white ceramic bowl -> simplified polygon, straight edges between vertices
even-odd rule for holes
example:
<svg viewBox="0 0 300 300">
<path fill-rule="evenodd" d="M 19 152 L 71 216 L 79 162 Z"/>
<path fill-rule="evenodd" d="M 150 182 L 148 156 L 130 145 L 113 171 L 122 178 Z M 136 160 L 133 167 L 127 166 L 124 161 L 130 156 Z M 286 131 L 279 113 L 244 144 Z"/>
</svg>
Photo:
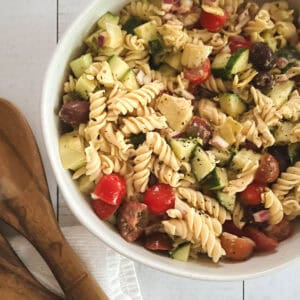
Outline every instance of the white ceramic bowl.
<svg viewBox="0 0 300 300">
<path fill-rule="evenodd" d="M 76 19 L 59 44 L 53 57 L 46 75 L 44 86 L 42 104 L 42 124 L 44 137 L 52 167 L 61 190 L 71 210 L 81 223 L 90 231 L 109 246 L 121 254 L 129 258 L 159 270 L 186 277 L 196 279 L 222 281 L 239 280 L 259 276 L 283 266 L 299 258 L 300 232 L 300 226 L 296 231 L 292 238 L 280 244 L 278 251 L 274 253 L 265 255 L 256 255 L 247 261 L 238 263 L 227 263 L 223 262 L 217 265 L 213 264 L 210 260 L 206 259 L 184 263 L 151 252 L 136 244 L 126 243 L 114 228 L 99 220 L 88 203 L 81 194 L 72 180 L 69 172 L 64 170 L 61 164 L 58 148 L 58 142 L 59 134 L 57 113 L 61 97 L 63 83 L 68 72 L 68 63 L 75 55 L 79 53 L 82 42 L 89 32 L 91 28 L 98 18 L 108 10 L 117 12 L 124 1 L 115 0 L 105 1 L 96 0 Z M 295 3 L 299 0 L 294 0 Z"/>
</svg>

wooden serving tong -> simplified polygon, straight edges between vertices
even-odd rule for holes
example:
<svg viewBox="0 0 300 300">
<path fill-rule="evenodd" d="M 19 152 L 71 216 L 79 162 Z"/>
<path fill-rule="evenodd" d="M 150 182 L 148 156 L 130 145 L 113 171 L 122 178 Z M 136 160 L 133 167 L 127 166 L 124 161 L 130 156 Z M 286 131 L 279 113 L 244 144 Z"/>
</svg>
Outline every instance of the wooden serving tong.
<svg viewBox="0 0 300 300">
<path fill-rule="evenodd" d="M 30 241 L 35 247 L 47 263 L 61 286 L 65 294 L 67 299 L 82 300 L 86 300 L 109 299 L 98 285 L 79 258 L 72 249 L 65 239 L 57 223 L 51 203 L 46 179 L 39 152 L 32 132 L 27 122 L 24 117 L 12 104 L 5 100 L 0 99 L 0 219 L 13 227 Z"/>
</svg>

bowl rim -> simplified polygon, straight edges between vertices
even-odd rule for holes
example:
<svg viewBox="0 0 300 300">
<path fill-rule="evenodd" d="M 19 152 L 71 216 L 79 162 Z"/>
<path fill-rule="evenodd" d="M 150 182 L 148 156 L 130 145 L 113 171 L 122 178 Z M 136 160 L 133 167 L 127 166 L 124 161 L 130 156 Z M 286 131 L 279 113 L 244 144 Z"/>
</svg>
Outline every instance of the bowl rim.
<svg viewBox="0 0 300 300">
<path fill-rule="evenodd" d="M 292 258 L 288 261 L 282 263 L 273 267 L 270 267 L 264 270 L 250 273 L 245 275 L 244 273 L 242 279 L 240 274 L 231 275 L 225 274 L 206 274 L 194 272 L 186 270 L 178 269 L 175 265 L 162 263 L 153 259 L 147 257 L 143 254 L 135 253 L 120 245 L 117 240 L 112 239 L 103 234 L 92 225 L 88 218 L 83 218 L 80 208 L 76 203 L 76 201 L 72 201 L 68 192 L 68 188 L 62 174 L 63 169 L 56 161 L 54 153 L 55 149 L 50 147 L 52 134 L 49 125 L 49 120 L 51 123 L 51 118 L 49 112 L 46 108 L 46 103 L 50 92 L 48 80 L 53 72 L 55 72 L 56 62 L 60 56 L 60 54 L 65 46 L 66 39 L 74 30 L 80 24 L 84 21 L 84 16 L 89 14 L 99 4 L 99 0 L 93 0 L 80 14 L 72 23 L 65 32 L 58 43 L 51 58 L 45 74 L 42 91 L 41 110 L 41 120 L 43 141 L 44 141 L 46 148 L 46 152 L 50 162 L 51 167 L 54 173 L 56 180 L 69 208 L 81 224 L 85 226 L 89 232 L 90 232 L 115 251 L 131 260 L 145 265 L 151 268 L 174 275 L 191 279 L 222 282 L 239 281 L 260 277 L 281 269 L 300 259 L 300 256 Z"/>
</svg>

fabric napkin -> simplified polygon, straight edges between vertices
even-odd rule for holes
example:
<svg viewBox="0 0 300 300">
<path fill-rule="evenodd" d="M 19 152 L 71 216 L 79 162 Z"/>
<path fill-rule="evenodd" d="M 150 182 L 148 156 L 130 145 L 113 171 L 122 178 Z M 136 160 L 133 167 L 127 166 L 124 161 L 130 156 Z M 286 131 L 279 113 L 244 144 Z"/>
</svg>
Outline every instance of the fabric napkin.
<svg viewBox="0 0 300 300">
<path fill-rule="evenodd" d="M 77 254 L 78 254 L 104 290 L 110 299 L 117 300 L 141 300 L 142 296 L 137 279 L 133 262 L 121 256 L 105 245 L 82 226 L 75 226 L 62 228 L 64 235 Z M 26 239 L 20 236 L 16 236 L 8 240 L 22 261 L 36 278 L 47 288 L 57 294 L 64 295 L 45 262 L 38 253 Z"/>
</svg>

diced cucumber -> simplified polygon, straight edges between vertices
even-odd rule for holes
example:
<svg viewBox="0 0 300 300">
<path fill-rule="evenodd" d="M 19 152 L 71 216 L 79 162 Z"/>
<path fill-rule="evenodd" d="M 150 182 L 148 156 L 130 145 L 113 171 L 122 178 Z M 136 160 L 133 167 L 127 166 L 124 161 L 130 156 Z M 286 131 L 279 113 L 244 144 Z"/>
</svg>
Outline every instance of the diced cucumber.
<svg viewBox="0 0 300 300">
<path fill-rule="evenodd" d="M 228 185 L 228 179 L 226 170 L 223 168 L 216 167 L 212 172 L 212 173 L 208 175 L 205 181 L 205 184 L 209 190 L 219 190 L 223 188 Z"/>
<path fill-rule="evenodd" d="M 102 34 L 104 37 L 104 47 L 114 49 L 119 47 L 122 46 L 124 39 L 120 26 L 115 24 L 110 23 L 106 23 L 106 32 L 102 33 Z"/>
<path fill-rule="evenodd" d="M 111 13 L 112 12 L 108 12 L 101 16 L 97 23 L 99 28 L 102 29 L 106 29 L 106 24 L 109 23 L 114 24 L 118 24 L 119 22 L 119 16 L 117 16 Z"/>
<path fill-rule="evenodd" d="M 158 70 L 165 76 L 169 77 L 173 77 L 177 75 L 177 71 L 173 68 L 171 67 L 167 64 L 161 64 Z"/>
<path fill-rule="evenodd" d="M 111 57 L 108 62 L 109 64 L 114 77 L 119 80 L 120 79 L 128 72 L 130 68 L 127 63 L 118 56 L 114 55 L 116 56 Z"/>
<path fill-rule="evenodd" d="M 134 31 L 136 35 L 140 38 L 146 40 L 144 41 L 148 42 L 152 40 L 156 40 L 158 38 L 157 27 L 155 22 L 154 21 L 150 21 L 135 28 Z"/>
<path fill-rule="evenodd" d="M 172 54 L 169 55 L 165 57 L 164 62 L 168 64 L 170 66 L 178 71 L 180 71 L 182 70 L 181 59 L 182 54 L 179 51 L 178 53 Z"/>
<path fill-rule="evenodd" d="M 211 67 L 213 75 L 216 77 L 220 77 L 226 79 L 227 79 L 228 76 L 226 67 L 231 55 L 230 53 L 218 53 L 212 63 Z"/>
<path fill-rule="evenodd" d="M 230 167 L 232 169 L 238 172 L 241 171 L 244 167 L 246 165 L 250 162 L 255 162 L 259 160 L 260 159 L 260 155 L 255 153 L 252 150 L 242 149 L 236 153 L 231 162 Z"/>
<path fill-rule="evenodd" d="M 237 197 L 233 194 L 230 194 L 219 191 L 216 193 L 217 199 L 221 205 L 225 207 L 228 211 L 233 212 L 235 204 L 236 198 Z"/>
<path fill-rule="evenodd" d="M 215 167 L 215 162 L 213 158 L 205 151 L 199 146 L 197 146 L 193 152 L 193 156 L 191 161 L 192 169 L 193 174 L 194 174 L 197 181 L 200 181 L 205 178 L 208 174 L 212 172 Z"/>
<path fill-rule="evenodd" d="M 94 52 L 92 53 L 97 52 L 100 47 L 99 46 L 99 37 L 104 31 L 105 30 L 101 29 L 95 32 L 85 39 L 85 44 Z"/>
<path fill-rule="evenodd" d="M 79 93 L 83 99 L 87 100 L 89 98 L 89 94 L 95 91 L 95 90 L 97 86 L 97 80 L 91 80 L 87 78 L 85 74 L 83 74 L 78 80 L 75 87 L 75 91 Z"/>
<path fill-rule="evenodd" d="M 67 103 L 67 102 L 79 100 L 79 101 L 84 100 L 79 94 L 80 93 L 75 92 L 71 92 L 66 94 L 63 96 L 63 103 Z"/>
<path fill-rule="evenodd" d="M 276 128 L 273 133 L 276 143 L 277 144 L 289 144 L 290 142 L 290 136 L 293 129 L 295 125 L 293 123 L 287 122 L 279 122 Z"/>
<path fill-rule="evenodd" d="M 115 82 L 110 66 L 106 61 L 104 61 L 100 70 L 100 71 L 97 76 L 97 80 L 103 85 L 108 88 L 110 88 L 114 86 Z"/>
<path fill-rule="evenodd" d="M 74 171 L 78 169 L 84 165 L 86 160 L 85 156 L 84 145 L 80 137 L 76 131 L 72 131 L 74 132 L 67 133 L 61 136 L 59 140 L 59 151 L 62 164 L 65 169 L 69 169 Z"/>
<path fill-rule="evenodd" d="M 222 126 L 219 127 L 217 131 L 220 136 L 230 145 L 234 144 L 236 142 L 236 138 L 241 131 L 242 129 L 242 125 L 238 122 L 234 120 L 230 117 L 228 117 Z"/>
<path fill-rule="evenodd" d="M 288 153 L 291 163 L 294 164 L 298 161 L 300 161 L 300 142 L 296 142 L 298 143 L 289 144 L 288 147 Z"/>
<path fill-rule="evenodd" d="M 158 70 L 158 69 L 162 63 L 163 61 L 163 56 L 161 55 L 150 55 L 149 62 L 150 68 L 154 70 Z"/>
<path fill-rule="evenodd" d="M 88 54 L 83 55 L 76 59 L 70 62 L 70 66 L 72 70 L 72 71 L 77 78 L 79 78 L 84 72 L 92 63 L 93 59 L 92 60 L 92 56 L 90 53 L 86 53 Z"/>
<path fill-rule="evenodd" d="M 216 148 L 212 148 L 209 150 L 215 157 L 216 163 L 217 165 L 222 167 L 225 166 L 230 163 L 235 153 L 234 151 L 228 152 L 230 151 L 222 151 Z"/>
<path fill-rule="evenodd" d="M 139 88 L 139 85 L 136 79 L 136 75 L 131 69 L 119 80 L 123 83 L 127 90 L 132 91 L 130 90 L 135 90 Z"/>
<path fill-rule="evenodd" d="M 117 223 L 117 218 L 116 214 L 114 214 L 107 219 L 106 220 L 107 222 L 113 225 L 116 225 Z"/>
<path fill-rule="evenodd" d="M 90 194 L 93 190 L 95 185 L 93 181 L 90 180 L 89 176 L 84 176 L 86 175 L 82 176 L 81 176 L 78 182 L 78 186 L 80 191 L 81 192 L 85 194 Z"/>
<path fill-rule="evenodd" d="M 189 161 L 191 155 L 195 148 L 198 142 L 192 139 L 177 138 L 179 139 L 172 138 L 169 143 L 172 149 L 176 156 L 179 160 L 188 161 Z"/>
<path fill-rule="evenodd" d="M 273 101 L 276 106 L 279 107 L 283 104 L 288 100 L 289 96 L 292 91 L 294 87 L 295 82 L 290 80 L 288 80 L 288 81 L 276 83 L 276 84 L 271 91 L 270 90 L 269 96 Z"/>
<path fill-rule="evenodd" d="M 171 256 L 173 259 L 185 262 L 187 262 L 190 254 L 191 243 L 186 243 L 179 245 L 171 254 Z"/>
<path fill-rule="evenodd" d="M 154 55 L 162 54 L 164 53 L 166 49 L 165 50 L 165 46 L 162 40 L 160 39 L 157 39 L 149 41 L 149 52 Z"/>
<path fill-rule="evenodd" d="M 146 135 L 144 133 L 140 133 L 138 134 L 132 134 L 130 137 L 130 143 L 133 144 L 134 148 L 137 149 L 139 145 L 143 144 L 144 143 L 146 139 Z"/>
<path fill-rule="evenodd" d="M 219 95 L 219 100 L 222 111 L 231 116 L 234 118 L 236 118 L 240 115 L 245 112 L 247 108 L 245 104 L 238 96 L 234 94 L 226 93 L 227 94 L 223 94 Z"/>
<path fill-rule="evenodd" d="M 130 16 L 128 20 L 127 20 L 123 26 L 123 28 L 126 32 L 130 34 L 134 34 L 134 28 L 135 28 L 143 23 L 143 21 L 139 18 L 135 16 Z"/>
<path fill-rule="evenodd" d="M 245 49 L 241 48 L 232 54 L 226 66 L 226 69 L 229 75 L 234 75 L 243 71 L 247 69 L 249 58 L 249 49 Z"/>
</svg>

